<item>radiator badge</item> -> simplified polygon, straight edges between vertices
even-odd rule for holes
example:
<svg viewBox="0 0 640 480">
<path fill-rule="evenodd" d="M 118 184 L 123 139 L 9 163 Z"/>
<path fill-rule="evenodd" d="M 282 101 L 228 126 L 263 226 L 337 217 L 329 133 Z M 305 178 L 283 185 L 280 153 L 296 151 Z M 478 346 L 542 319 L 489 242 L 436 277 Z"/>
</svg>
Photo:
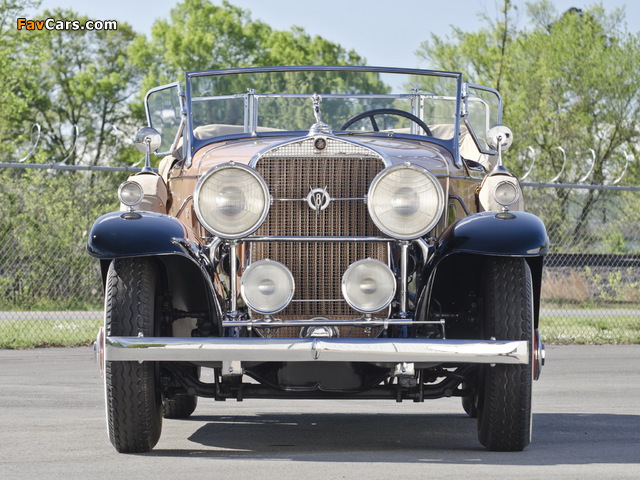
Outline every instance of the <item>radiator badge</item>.
<svg viewBox="0 0 640 480">
<path fill-rule="evenodd" d="M 306 199 L 308 204 L 311 209 L 316 211 L 317 215 L 321 211 L 327 208 L 331 200 L 330 196 L 326 189 L 326 185 L 324 188 L 311 188 L 309 193 Z"/>
</svg>

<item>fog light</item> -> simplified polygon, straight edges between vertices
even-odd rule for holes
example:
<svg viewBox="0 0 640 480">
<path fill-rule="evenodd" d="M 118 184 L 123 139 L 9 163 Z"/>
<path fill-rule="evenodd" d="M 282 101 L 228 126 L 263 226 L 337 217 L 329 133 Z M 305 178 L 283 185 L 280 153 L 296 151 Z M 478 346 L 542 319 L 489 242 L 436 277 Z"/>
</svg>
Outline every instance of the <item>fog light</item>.
<svg viewBox="0 0 640 480">
<path fill-rule="evenodd" d="M 261 314 L 272 314 L 282 310 L 291 302 L 295 289 L 294 277 L 287 267 L 276 261 L 265 259 L 251 264 L 242 274 L 240 287 L 241 295 L 248 307 Z"/>
<path fill-rule="evenodd" d="M 388 306 L 394 297 L 396 289 L 396 280 L 390 269 L 383 263 L 374 259 L 365 259 L 352 263 L 342 276 L 342 292 L 345 299 L 350 306 L 361 313 L 373 313 L 381 310 Z"/>
</svg>

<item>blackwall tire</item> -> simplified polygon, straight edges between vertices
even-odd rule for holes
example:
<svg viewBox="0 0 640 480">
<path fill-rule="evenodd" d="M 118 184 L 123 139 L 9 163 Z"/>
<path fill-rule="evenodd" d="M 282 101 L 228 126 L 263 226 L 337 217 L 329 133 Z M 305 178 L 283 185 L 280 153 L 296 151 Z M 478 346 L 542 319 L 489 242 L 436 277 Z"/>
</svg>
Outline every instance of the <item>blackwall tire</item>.
<svg viewBox="0 0 640 480">
<path fill-rule="evenodd" d="M 485 366 L 480 379 L 480 387 L 478 406 L 478 436 L 481 443 L 490 451 L 522 451 L 531 441 L 532 362 L 530 358 L 528 365 L 503 365 Z M 529 342 L 530 357 L 532 349 L 533 323 L 532 283 L 530 270 L 524 259 L 516 258 L 497 257 L 488 259 L 485 268 L 483 282 L 485 290 L 485 323 L 486 337 L 507 340 L 525 340 Z"/>
<path fill-rule="evenodd" d="M 169 419 L 184 419 L 190 417 L 197 407 L 197 396 L 193 396 L 185 394 L 178 394 L 169 398 L 165 398 L 163 402 L 163 417 Z"/>
<path fill-rule="evenodd" d="M 148 452 L 155 446 L 160 436 L 162 424 L 162 406 L 158 383 L 158 366 L 152 362 L 113 362 L 105 361 L 105 386 L 106 408 L 109 439 L 118 452 L 127 453 Z M 108 270 L 105 293 L 105 331 L 107 336 L 154 336 L 158 326 L 156 320 L 158 292 L 158 271 L 152 259 L 142 258 L 114 260 Z"/>
<path fill-rule="evenodd" d="M 478 418 L 478 399 L 477 395 L 474 394 L 461 397 L 462 405 L 465 412 L 472 418 Z"/>
</svg>

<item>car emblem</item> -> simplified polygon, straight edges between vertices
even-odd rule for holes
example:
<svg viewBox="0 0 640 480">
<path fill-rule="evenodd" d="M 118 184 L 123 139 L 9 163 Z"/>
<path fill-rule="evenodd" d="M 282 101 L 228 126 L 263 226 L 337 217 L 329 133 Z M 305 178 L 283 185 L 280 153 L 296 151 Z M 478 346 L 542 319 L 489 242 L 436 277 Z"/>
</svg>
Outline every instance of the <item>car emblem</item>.
<svg viewBox="0 0 640 480">
<path fill-rule="evenodd" d="M 331 198 L 325 187 L 323 188 L 312 188 L 306 198 L 308 204 L 311 209 L 317 211 L 315 212 L 319 214 L 323 210 L 327 208 L 331 200 Z"/>
</svg>

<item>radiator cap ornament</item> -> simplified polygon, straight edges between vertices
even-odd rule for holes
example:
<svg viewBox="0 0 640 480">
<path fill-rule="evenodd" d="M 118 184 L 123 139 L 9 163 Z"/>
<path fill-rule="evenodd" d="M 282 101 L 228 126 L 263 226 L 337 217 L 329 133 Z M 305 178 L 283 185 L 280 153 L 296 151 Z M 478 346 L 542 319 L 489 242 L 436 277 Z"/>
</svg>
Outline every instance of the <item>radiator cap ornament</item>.
<svg viewBox="0 0 640 480">
<path fill-rule="evenodd" d="M 311 99 L 313 104 L 313 111 L 316 121 L 311 127 L 309 133 L 310 136 L 323 135 L 332 135 L 332 130 L 329 125 L 322 121 L 321 108 L 322 97 L 316 93 L 312 95 Z"/>
<path fill-rule="evenodd" d="M 331 198 L 325 187 L 323 188 L 312 188 L 306 198 L 308 204 L 311 209 L 319 213 L 327 208 L 331 201 Z"/>
</svg>

